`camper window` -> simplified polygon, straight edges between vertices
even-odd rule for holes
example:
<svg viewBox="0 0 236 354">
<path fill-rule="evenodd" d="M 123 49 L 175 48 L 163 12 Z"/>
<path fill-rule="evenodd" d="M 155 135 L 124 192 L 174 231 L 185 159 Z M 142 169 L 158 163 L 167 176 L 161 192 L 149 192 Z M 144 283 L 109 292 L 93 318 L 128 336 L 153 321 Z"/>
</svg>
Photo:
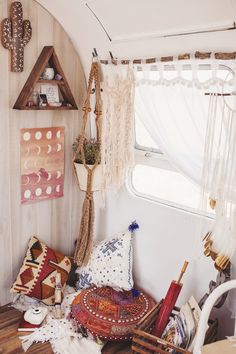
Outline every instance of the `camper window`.
<svg viewBox="0 0 236 354">
<path fill-rule="evenodd" d="M 150 200 L 154 200 L 161 203 L 191 212 L 198 213 L 200 212 L 199 208 L 201 196 L 199 187 L 188 178 L 181 173 L 172 165 L 161 151 L 156 144 L 150 145 L 153 140 L 147 140 L 150 144 L 143 146 L 138 143 L 140 137 L 137 127 L 136 132 L 136 163 L 131 175 L 130 182 L 129 184 L 132 192 L 139 196 Z M 148 139 L 148 132 L 142 129 L 142 141 L 145 135 L 147 139 Z M 136 126 L 138 126 L 140 122 L 136 121 Z"/>
<path fill-rule="evenodd" d="M 129 185 L 132 192 L 138 196 L 184 210 L 195 213 L 202 214 L 203 210 L 201 206 L 201 194 L 199 186 L 190 178 L 178 168 L 174 160 L 169 159 L 160 147 L 154 133 L 150 130 L 156 128 L 154 124 L 160 124 L 155 121 L 155 113 L 161 114 L 161 125 L 168 124 L 172 131 L 171 123 L 176 124 L 177 128 L 172 130 L 175 134 L 182 133 L 181 137 L 175 137 L 173 134 L 168 137 L 173 145 L 176 138 L 176 150 L 174 149 L 176 155 L 182 152 L 178 144 L 184 134 L 191 136 L 189 120 L 194 121 L 193 128 L 197 127 L 198 133 L 194 132 L 193 136 L 199 134 L 202 146 L 204 148 L 205 130 L 204 132 L 210 96 L 206 95 L 207 89 L 199 90 L 197 99 L 193 106 L 189 99 L 195 95 L 195 91 L 191 87 L 186 95 L 182 94 L 180 85 L 172 85 L 171 90 L 172 97 L 167 97 L 166 93 L 161 92 L 162 88 L 158 85 L 155 92 L 147 86 L 147 90 L 145 93 L 145 86 L 138 90 L 135 100 L 135 109 L 136 163 L 130 176 L 129 181 Z M 206 66 L 199 66 L 198 78 L 204 80 L 208 80 L 209 71 Z M 221 66 L 219 76 L 224 78 L 232 72 L 231 69 L 225 66 Z M 189 151 L 184 152 L 192 163 L 193 157 Z M 153 114 L 153 120 L 148 117 L 146 121 L 143 116 L 150 113 Z M 214 217 L 214 213 L 210 207 L 208 216 Z M 151 106 L 151 99 L 155 100 L 156 106 Z M 223 90 L 216 85 L 214 90 Z M 175 100 L 173 110 L 171 106 L 173 100 Z M 150 96 L 155 93 L 155 98 Z M 159 98 L 158 93 L 162 93 Z M 199 110 L 197 115 L 195 110 Z M 147 130 L 147 120 L 149 125 Z M 189 74 L 186 71 L 185 76 Z M 154 111 L 157 106 L 157 112 Z M 167 75 L 171 75 L 168 71 Z M 168 127 L 165 128 L 167 132 Z"/>
</svg>

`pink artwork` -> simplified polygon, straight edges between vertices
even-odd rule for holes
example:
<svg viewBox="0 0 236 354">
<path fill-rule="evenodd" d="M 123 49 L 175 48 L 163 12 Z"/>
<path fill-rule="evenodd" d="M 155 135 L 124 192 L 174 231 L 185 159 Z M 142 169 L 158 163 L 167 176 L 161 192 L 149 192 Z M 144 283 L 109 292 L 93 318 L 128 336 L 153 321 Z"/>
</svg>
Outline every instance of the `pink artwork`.
<svg viewBox="0 0 236 354">
<path fill-rule="evenodd" d="M 21 129 L 21 203 L 25 204 L 48 199 L 58 198 L 63 196 L 64 172 L 64 127 L 52 127 L 48 128 Z"/>
</svg>

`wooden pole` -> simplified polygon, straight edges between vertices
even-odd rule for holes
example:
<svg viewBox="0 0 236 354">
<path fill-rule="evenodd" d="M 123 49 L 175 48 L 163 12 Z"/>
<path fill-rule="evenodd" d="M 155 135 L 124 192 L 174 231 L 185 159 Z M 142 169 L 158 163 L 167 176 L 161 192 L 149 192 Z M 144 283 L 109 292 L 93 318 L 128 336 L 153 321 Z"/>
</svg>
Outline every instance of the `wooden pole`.
<svg viewBox="0 0 236 354">
<path fill-rule="evenodd" d="M 156 58 L 149 58 L 144 60 L 142 59 L 132 59 L 134 60 L 129 59 L 119 60 L 119 63 L 126 65 L 130 63 L 136 64 L 140 64 L 144 63 L 149 64 L 155 63 L 159 61 L 162 62 L 171 62 L 173 61 L 177 58 L 173 56 L 162 56 L 164 57 Z M 236 52 L 217 52 L 215 53 L 214 54 L 214 58 L 218 60 L 232 60 L 236 59 Z M 205 60 L 210 58 L 212 53 L 210 52 L 201 52 L 197 51 L 194 55 L 195 59 Z M 177 60 L 190 60 L 191 58 L 191 54 L 187 53 L 182 54 L 178 55 Z M 102 64 L 107 64 L 112 63 L 115 65 L 119 64 L 117 59 L 113 59 L 111 60 L 100 60 L 101 65 Z"/>
<path fill-rule="evenodd" d="M 177 284 L 180 284 L 183 276 L 188 266 L 189 262 L 185 261 L 183 266 L 179 277 L 177 281 Z"/>
</svg>

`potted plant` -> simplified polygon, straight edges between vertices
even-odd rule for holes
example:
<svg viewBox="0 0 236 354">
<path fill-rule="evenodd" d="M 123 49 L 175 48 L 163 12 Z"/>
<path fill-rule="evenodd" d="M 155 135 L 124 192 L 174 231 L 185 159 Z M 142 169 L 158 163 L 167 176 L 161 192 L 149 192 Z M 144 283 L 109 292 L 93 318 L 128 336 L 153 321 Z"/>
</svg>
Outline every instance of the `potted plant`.
<svg viewBox="0 0 236 354">
<path fill-rule="evenodd" d="M 100 156 L 100 146 L 96 139 L 93 138 L 89 139 L 85 138 L 84 143 L 84 150 L 85 162 L 91 170 L 96 162 L 97 158 L 99 158 L 98 164 L 93 172 L 92 191 L 96 191 L 101 190 L 102 182 L 102 169 L 100 164 L 101 160 L 99 154 Z M 74 153 L 74 164 L 79 184 L 80 190 L 87 191 L 87 176 L 88 172 L 86 168 L 83 164 L 83 161 L 81 151 L 78 151 L 79 138 L 78 136 L 72 146 Z"/>
</svg>

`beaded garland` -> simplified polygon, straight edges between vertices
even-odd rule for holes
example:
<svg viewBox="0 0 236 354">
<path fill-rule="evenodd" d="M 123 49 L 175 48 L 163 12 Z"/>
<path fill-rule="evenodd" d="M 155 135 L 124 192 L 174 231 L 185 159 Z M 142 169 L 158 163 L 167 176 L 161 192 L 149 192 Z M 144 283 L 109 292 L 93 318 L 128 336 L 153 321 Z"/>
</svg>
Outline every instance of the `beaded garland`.
<svg viewBox="0 0 236 354">
<path fill-rule="evenodd" d="M 142 292 L 122 291 L 116 291 L 109 287 L 103 287 L 101 288 L 95 287 L 83 290 L 75 299 L 72 304 L 72 317 L 77 321 L 78 325 L 84 327 L 95 336 L 107 340 L 130 340 L 132 336 L 133 327 L 155 306 L 155 301 L 149 296 Z"/>
</svg>

